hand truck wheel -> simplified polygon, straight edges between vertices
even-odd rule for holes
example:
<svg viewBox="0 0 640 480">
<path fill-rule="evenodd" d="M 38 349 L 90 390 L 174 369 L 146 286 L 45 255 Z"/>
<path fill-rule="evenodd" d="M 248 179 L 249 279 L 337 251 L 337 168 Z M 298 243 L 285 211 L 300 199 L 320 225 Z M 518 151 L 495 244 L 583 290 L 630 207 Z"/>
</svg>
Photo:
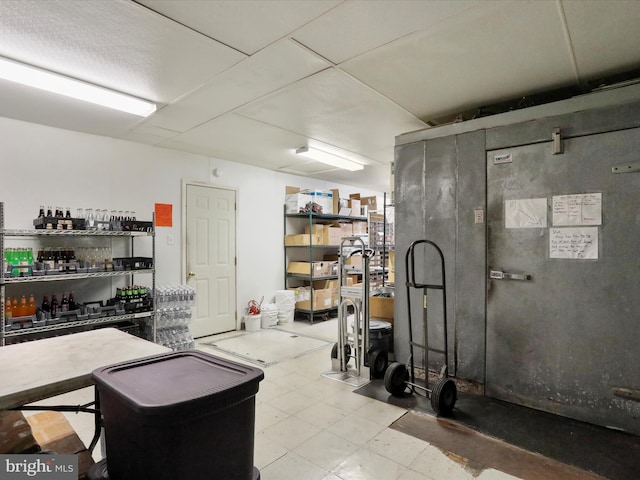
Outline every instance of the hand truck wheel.
<svg viewBox="0 0 640 480">
<path fill-rule="evenodd" d="M 445 377 L 441 377 L 436 383 L 431 393 L 431 405 L 433 410 L 438 414 L 444 416 L 449 416 L 453 410 L 457 397 L 457 388 L 455 383 L 452 379 Z"/>
<path fill-rule="evenodd" d="M 409 372 L 405 364 L 398 362 L 393 362 L 387 369 L 384 376 L 384 382 L 385 388 L 392 396 L 401 396 L 404 392 L 406 388 L 406 383 L 409 379 Z"/>
<path fill-rule="evenodd" d="M 370 373 L 372 378 L 376 379 L 383 378 L 387 369 L 388 363 L 388 354 L 386 350 L 377 349 L 370 352 L 368 358 L 368 365 L 370 369 Z"/>
</svg>

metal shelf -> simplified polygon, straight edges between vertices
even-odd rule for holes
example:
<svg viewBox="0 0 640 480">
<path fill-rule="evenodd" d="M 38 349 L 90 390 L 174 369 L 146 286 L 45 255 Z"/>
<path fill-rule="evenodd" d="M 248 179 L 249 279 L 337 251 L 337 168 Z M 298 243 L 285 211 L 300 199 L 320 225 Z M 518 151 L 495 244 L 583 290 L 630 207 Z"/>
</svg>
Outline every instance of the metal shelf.
<svg viewBox="0 0 640 480">
<path fill-rule="evenodd" d="M 0 235 L 11 236 L 95 236 L 118 237 L 136 237 L 153 236 L 155 232 L 125 231 L 97 230 L 58 230 L 36 229 L 0 229 Z"/>
<path fill-rule="evenodd" d="M 333 221 L 337 220 L 352 221 L 359 221 L 364 222 L 368 221 L 367 217 L 352 216 L 336 215 L 324 214 L 304 213 L 292 214 L 288 213 L 290 214 L 285 214 L 285 217 L 290 218 L 300 218 L 318 220 L 324 220 Z"/>
<path fill-rule="evenodd" d="M 31 334 L 35 334 L 49 332 L 59 330 L 64 330 L 76 327 L 113 323 L 117 323 L 122 321 L 153 317 L 153 311 L 148 312 L 141 312 L 133 314 L 129 314 L 105 317 L 102 318 L 60 323 L 59 324 L 40 327 L 33 327 L 16 330 L 5 331 L 4 336 L 6 338 L 25 336 Z"/>
<path fill-rule="evenodd" d="M 12 277 L 10 278 L 4 277 L 2 284 L 6 285 L 15 284 L 45 282 L 71 280 L 85 279 L 107 277 L 128 276 L 133 274 L 146 273 L 154 273 L 155 269 L 141 269 L 137 270 L 126 270 L 118 271 L 82 273 L 72 274 L 45 275 L 41 276 Z"/>
<path fill-rule="evenodd" d="M 309 281 L 326 280 L 338 279 L 338 275 L 332 276 L 317 276 L 319 277 L 314 276 L 297 274 L 293 274 L 287 273 L 287 277 L 289 278 L 293 278 L 305 281 Z"/>
<path fill-rule="evenodd" d="M 64 273 L 56 275 L 34 275 L 22 277 L 6 277 L 6 272 L 0 271 L 0 326 L 0 347 L 5 345 L 5 338 L 25 337 L 50 332 L 58 332 L 62 333 L 67 330 L 89 326 L 118 323 L 123 321 L 150 318 L 152 327 L 152 337 L 155 342 L 156 333 L 154 311 L 103 317 L 95 319 L 86 320 L 68 321 L 53 325 L 25 328 L 17 330 L 5 330 L 4 305 L 6 289 L 12 286 L 35 283 L 69 281 L 86 279 L 124 277 L 140 274 L 151 274 L 151 292 L 155 291 L 155 267 L 136 270 L 100 271 L 76 273 Z M 136 231 L 126 230 L 122 231 L 102 230 L 52 230 L 31 228 L 27 229 L 5 229 L 4 203 L 0 201 L 0 255 L 4 254 L 6 246 L 5 240 L 9 237 L 30 237 L 34 238 L 43 237 L 93 237 L 129 239 L 131 257 L 134 250 L 134 238 L 149 238 L 151 242 L 151 256 L 154 266 L 156 257 L 155 242 L 155 217 L 151 223 L 151 231 Z"/>
</svg>

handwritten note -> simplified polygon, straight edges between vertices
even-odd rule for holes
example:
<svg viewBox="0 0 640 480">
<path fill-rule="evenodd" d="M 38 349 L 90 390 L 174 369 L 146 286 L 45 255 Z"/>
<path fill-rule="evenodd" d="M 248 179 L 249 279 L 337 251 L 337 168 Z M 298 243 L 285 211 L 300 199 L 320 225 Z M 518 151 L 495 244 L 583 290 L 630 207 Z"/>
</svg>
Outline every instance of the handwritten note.
<svg viewBox="0 0 640 480">
<path fill-rule="evenodd" d="M 602 193 L 590 193 L 588 194 L 581 194 L 554 196 L 552 201 L 553 213 L 553 226 L 560 226 L 602 225 Z"/>
<path fill-rule="evenodd" d="M 571 259 L 598 259 L 598 227 L 576 227 L 574 228 L 550 228 L 550 258 Z"/>
<path fill-rule="evenodd" d="M 529 199 L 507 200 L 505 203 L 505 228 L 547 228 L 547 198 L 536 198 L 534 199 Z"/>
</svg>

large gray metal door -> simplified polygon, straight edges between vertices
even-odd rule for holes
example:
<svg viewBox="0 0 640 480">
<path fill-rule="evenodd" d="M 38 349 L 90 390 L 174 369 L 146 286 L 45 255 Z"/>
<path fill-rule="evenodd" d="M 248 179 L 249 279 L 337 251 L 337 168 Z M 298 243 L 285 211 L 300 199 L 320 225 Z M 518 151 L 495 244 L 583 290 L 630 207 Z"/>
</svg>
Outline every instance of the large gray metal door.
<svg viewBox="0 0 640 480">
<path fill-rule="evenodd" d="M 486 356 L 486 391 L 489 396 L 605 426 L 640 434 L 640 402 L 623 395 L 640 391 L 639 355 L 640 335 L 640 173 L 612 173 L 614 166 L 637 163 L 640 158 L 640 128 L 570 138 L 564 142 L 564 154 L 553 155 L 551 142 L 487 152 L 488 276 Z"/>
</svg>

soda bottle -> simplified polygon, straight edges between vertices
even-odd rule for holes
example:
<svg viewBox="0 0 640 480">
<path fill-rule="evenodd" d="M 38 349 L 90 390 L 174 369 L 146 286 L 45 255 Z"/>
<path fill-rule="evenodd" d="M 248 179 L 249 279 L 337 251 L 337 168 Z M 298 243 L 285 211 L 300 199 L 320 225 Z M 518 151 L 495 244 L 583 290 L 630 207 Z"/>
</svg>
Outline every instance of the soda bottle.
<svg viewBox="0 0 640 480">
<path fill-rule="evenodd" d="M 50 312 L 51 310 L 51 305 L 50 303 L 47 295 L 46 294 L 43 298 L 43 300 L 41 306 L 41 310 L 44 312 Z"/>
<path fill-rule="evenodd" d="M 77 309 L 77 305 L 74 298 L 73 292 L 71 292 L 70 291 L 68 300 L 69 306 L 69 311 L 74 311 Z"/>
<path fill-rule="evenodd" d="M 10 297 L 7 297 L 5 301 L 4 308 L 5 316 L 5 320 L 7 319 L 11 319 L 12 317 L 12 302 Z"/>
<path fill-rule="evenodd" d="M 57 299 L 56 294 L 53 294 L 52 297 L 51 304 L 51 308 L 50 312 L 52 317 L 57 317 L 59 312 L 59 303 Z"/>
<path fill-rule="evenodd" d="M 42 218 L 46 216 L 45 215 L 44 205 L 42 205 L 39 207 L 39 211 L 38 218 Z"/>
<path fill-rule="evenodd" d="M 18 316 L 23 317 L 28 315 L 28 304 L 25 295 L 22 295 L 18 309 Z"/>
<path fill-rule="evenodd" d="M 60 305 L 60 311 L 63 312 L 68 312 L 69 310 L 69 302 L 66 294 L 64 293 L 63 292 L 62 299 Z"/>
<path fill-rule="evenodd" d="M 48 206 L 47 208 L 47 212 L 46 217 L 53 217 L 53 213 L 52 206 Z"/>
<path fill-rule="evenodd" d="M 14 297 L 11 304 L 12 312 L 12 317 L 14 317 L 14 318 L 19 316 L 19 308 L 18 301 L 17 297 Z"/>
<path fill-rule="evenodd" d="M 33 294 L 30 294 L 28 302 L 28 315 L 35 315 L 36 313 L 37 307 L 36 309 L 35 299 Z"/>
</svg>

